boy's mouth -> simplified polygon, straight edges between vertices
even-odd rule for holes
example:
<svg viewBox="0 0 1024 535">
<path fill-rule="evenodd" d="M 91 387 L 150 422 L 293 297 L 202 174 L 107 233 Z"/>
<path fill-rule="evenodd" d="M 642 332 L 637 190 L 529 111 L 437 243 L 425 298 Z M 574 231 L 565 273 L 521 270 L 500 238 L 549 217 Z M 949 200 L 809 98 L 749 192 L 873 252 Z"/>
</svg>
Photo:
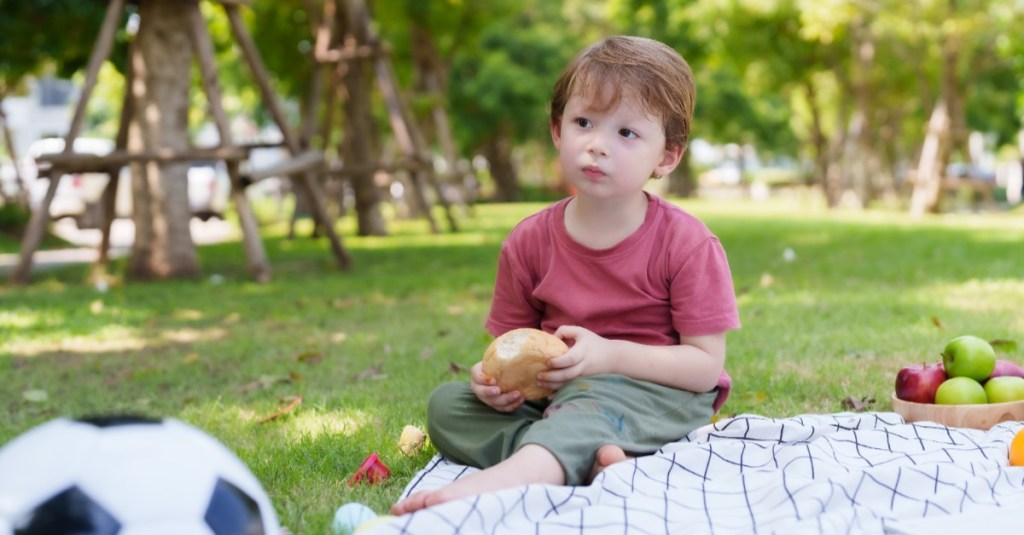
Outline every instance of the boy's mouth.
<svg viewBox="0 0 1024 535">
<path fill-rule="evenodd" d="M 597 166 L 592 165 L 583 167 L 582 171 L 585 176 L 591 179 L 595 179 L 603 177 L 606 174 Z"/>
</svg>

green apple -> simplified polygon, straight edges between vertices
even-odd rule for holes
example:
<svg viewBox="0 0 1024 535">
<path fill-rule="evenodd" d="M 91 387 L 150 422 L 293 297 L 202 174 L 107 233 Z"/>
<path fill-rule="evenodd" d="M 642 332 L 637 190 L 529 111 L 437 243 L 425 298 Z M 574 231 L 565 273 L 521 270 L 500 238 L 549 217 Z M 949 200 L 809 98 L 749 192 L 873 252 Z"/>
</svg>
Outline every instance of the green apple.
<svg viewBox="0 0 1024 535">
<path fill-rule="evenodd" d="M 1024 400 L 1024 378 L 1015 376 L 1002 376 L 998 377 L 994 377 L 985 382 L 984 388 L 987 395 L 988 403 L 1000 403 Z"/>
<path fill-rule="evenodd" d="M 991 345 L 986 341 L 975 336 L 965 335 L 953 339 L 945 346 L 942 356 L 944 367 L 949 377 L 967 377 L 980 382 L 988 378 L 995 368 L 996 360 L 995 353 Z"/>
<path fill-rule="evenodd" d="M 976 380 L 966 377 L 953 377 L 943 382 L 936 391 L 935 400 L 935 404 L 952 405 L 975 404 L 986 404 L 988 400 L 985 388 Z"/>
</svg>

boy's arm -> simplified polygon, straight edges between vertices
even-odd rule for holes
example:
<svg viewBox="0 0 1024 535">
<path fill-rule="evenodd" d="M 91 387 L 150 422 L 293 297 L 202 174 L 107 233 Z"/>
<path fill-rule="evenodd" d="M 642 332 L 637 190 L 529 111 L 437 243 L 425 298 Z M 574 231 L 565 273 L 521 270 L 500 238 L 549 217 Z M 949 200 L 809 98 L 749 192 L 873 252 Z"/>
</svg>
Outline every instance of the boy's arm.
<svg viewBox="0 0 1024 535">
<path fill-rule="evenodd" d="M 726 350 L 726 333 L 681 337 L 679 346 L 650 346 L 627 341 L 606 339 L 582 327 L 564 326 L 555 331 L 555 335 L 574 342 L 570 350 L 564 354 L 549 361 L 549 370 L 538 375 L 547 387 L 558 388 L 576 377 L 603 374 L 620 374 L 636 379 L 694 392 L 707 392 L 713 390 L 723 370 Z"/>
</svg>

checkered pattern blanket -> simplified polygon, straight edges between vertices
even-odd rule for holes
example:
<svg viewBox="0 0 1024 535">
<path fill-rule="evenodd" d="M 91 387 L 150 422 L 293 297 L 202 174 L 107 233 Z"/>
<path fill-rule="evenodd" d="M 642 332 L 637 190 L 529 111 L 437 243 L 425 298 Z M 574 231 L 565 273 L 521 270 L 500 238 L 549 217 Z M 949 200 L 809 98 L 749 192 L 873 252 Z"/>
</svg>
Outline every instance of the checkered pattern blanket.
<svg viewBox="0 0 1024 535">
<path fill-rule="evenodd" d="M 531 485 L 450 502 L 395 519 L 373 533 L 591 534 L 795 534 L 943 532 L 934 528 L 969 514 L 973 533 L 989 535 L 1005 532 L 991 529 L 1005 511 L 1018 515 L 1015 532 L 1024 532 L 1024 468 L 1008 467 L 1008 444 L 1024 422 L 1004 422 L 987 431 L 948 427 L 932 423 L 908 424 L 896 413 L 843 413 L 775 419 L 748 414 L 721 420 L 662 448 L 657 454 L 613 465 L 586 487 Z M 436 457 L 407 486 L 402 496 L 442 486 L 476 470 Z"/>
</svg>

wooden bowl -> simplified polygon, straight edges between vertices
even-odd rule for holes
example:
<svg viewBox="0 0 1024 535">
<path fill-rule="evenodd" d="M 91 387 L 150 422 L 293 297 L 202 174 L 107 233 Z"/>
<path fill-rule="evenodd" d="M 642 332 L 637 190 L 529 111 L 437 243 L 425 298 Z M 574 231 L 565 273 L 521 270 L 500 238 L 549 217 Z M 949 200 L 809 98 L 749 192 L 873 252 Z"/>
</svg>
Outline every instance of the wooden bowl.
<svg viewBox="0 0 1024 535">
<path fill-rule="evenodd" d="M 947 405 L 917 403 L 901 400 L 893 393 L 891 398 L 894 411 L 901 415 L 908 422 L 930 421 L 953 427 L 963 427 L 983 430 L 987 430 L 996 424 L 1005 421 L 1015 421 L 1024 420 L 1024 401 L 989 404 Z"/>
</svg>

